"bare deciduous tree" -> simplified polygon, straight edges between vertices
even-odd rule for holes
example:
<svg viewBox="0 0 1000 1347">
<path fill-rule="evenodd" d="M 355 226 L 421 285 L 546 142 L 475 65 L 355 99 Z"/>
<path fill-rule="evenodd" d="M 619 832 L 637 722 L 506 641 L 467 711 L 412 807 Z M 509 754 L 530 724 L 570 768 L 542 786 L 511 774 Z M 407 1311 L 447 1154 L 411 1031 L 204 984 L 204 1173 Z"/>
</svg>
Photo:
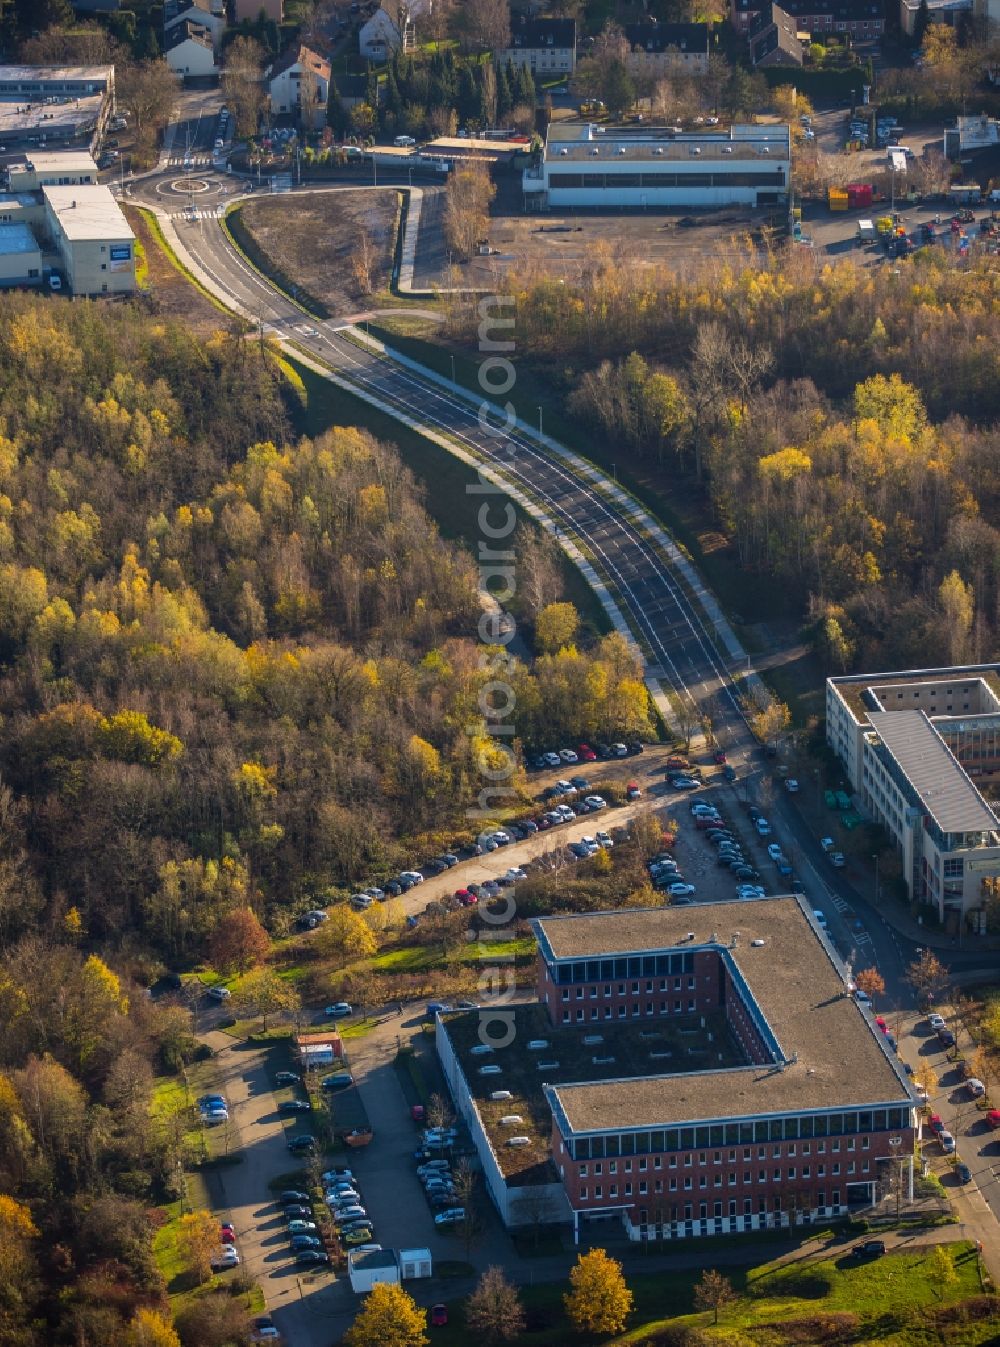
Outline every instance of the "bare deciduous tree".
<svg viewBox="0 0 1000 1347">
<path fill-rule="evenodd" d="M 264 100 L 264 86 L 263 79 L 264 55 L 262 47 L 254 39 L 242 36 L 235 39 L 226 51 L 226 63 L 222 78 L 222 89 L 233 112 L 237 135 L 244 137 L 256 134 L 260 114 Z"/>
<path fill-rule="evenodd" d="M 466 0 L 457 16 L 463 45 L 470 49 L 477 48 L 496 52 L 507 49 L 510 44 L 510 0 Z"/>
<path fill-rule="evenodd" d="M 448 245 L 458 257 L 467 259 L 472 256 L 478 242 L 487 235 L 489 220 L 489 207 L 496 193 L 487 165 L 469 161 L 451 173 L 446 191 L 445 230 Z"/>
</svg>

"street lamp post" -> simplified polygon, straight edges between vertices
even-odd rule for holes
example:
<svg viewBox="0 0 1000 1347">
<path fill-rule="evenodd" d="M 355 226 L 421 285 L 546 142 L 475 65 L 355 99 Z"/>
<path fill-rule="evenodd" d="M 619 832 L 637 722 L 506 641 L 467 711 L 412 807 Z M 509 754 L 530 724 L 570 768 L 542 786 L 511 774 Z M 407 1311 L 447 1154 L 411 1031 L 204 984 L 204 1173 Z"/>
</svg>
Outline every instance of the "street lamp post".
<svg viewBox="0 0 1000 1347">
<path fill-rule="evenodd" d="M 875 872 L 875 899 L 876 905 L 879 901 L 879 854 L 874 854 L 872 858 L 874 862 Z"/>
<path fill-rule="evenodd" d="M 542 436 L 544 432 L 543 431 L 543 408 L 540 404 L 538 407 L 539 419 L 539 435 Z"/>
<path fill-rule="evenodd" d="M 456 375 L 455 354 L 450 352 L 451 368 L 451 376 L 453 384 L 457 382 Z"/>
</svg>

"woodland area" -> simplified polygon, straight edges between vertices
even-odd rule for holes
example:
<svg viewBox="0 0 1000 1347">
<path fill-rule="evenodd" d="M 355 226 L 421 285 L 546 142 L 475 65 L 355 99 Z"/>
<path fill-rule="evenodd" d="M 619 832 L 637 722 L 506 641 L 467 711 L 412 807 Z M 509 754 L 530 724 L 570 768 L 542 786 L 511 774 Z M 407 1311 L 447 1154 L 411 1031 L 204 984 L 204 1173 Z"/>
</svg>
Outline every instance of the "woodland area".
<svg viewBox="0 0 1000 1347">
<path fill-rule="evenodd" d="M 8 943 L 34 927 L 43 905 L 48 926 L 77 909 L 85 936 L 170 965 L 197 960 L 222 913 L 250 901 L 275 934 L 287 929 L 297 904 L 412 861 L 415 848 L 471 830 L 463 812 L 479 798 L 481 758 L 493 753 L 478 695 L 500 662 L 517 693 L 517 729 L 523 736 L 649 733 L 646 696 L 634 659 L 617 636 L 578 650 L 575 615 L 558 604 L 539 626 L 539 657 L 531 662 L 480 659 L 478 574 L 468 553 L 441 539 L 421 504 L 420 491 L 393 451 L 351 428 L 291 443 L 279 362 L 238 335 L 219 334 L 205 342 L 130 310 L 45 305 L 27 297 L 0 299 L 0 754 L 8 801 L 8 849 L 32 880 L 33 903 L 16 877 L 0 885 L 0 934 Z M 526 621 L 558 599 L 559 571 L 538 538 L 527 536 L 519 550 Z"/>
<path fill-rule="evenodd" d="M 186 1008 L 148 1000 L 144 988 L 166 968 L 251 968 L 273 936 L 284 934 L 303 907 L 342 892 L 338 885 L 399 869 L 428 838 L 470 833 L 464 810 L 478 799 L 481 759 L 495 761 L 478 695 L 504 653 L 480 660 L 478 572 L 469 554 L 439 536 L 396 452 L 355 429 L 333 428 L 316 440 L 293 438 L 298 379 L 272 352 L 234 330 L 201 340 L 136 308 L 57 305 L 10 293 L 0 298 L 0 1342 L 14 1346 L 132 1347 L 170 1341 L 153 1321 L 167 1304 L 152 1250 L 157 1205 L 174 1198 L 181 1138 L 173 1125 L 148 1122 L 153 1078 L 198 1054 Z M 578 651 L 576 612 L 559 600 L 559 569 L 538 536 L 525 535 L 521 551 L 524 613 L 540 654 L 529 663 L 509 661 L 521 732 L 648 733 L 646 694 L 634 661 L 617 636 Z M 215 1341 L 196 1327 L 180 1333 L 184 1344 Z"/>
<path fill-rule="evenodd" d="M 655 462 L 664 493 L 701 492 L 711 521 L 731 538 L 738 566 L 789 593 L 827 663 L 836 669 L 905 667 L 995 656 L 1000 615 L 1000 277 L 992 258 L 956 262 L 939 250 L 926 250 L 898 266 L 873 269 L 814 259 L 804 248 L 768 257 L 747 244 L 744 262 L 711 259 L 683 275 L 647 267 L 626 249 L 595 250 L 589 270 L 578 286 L 519 271 L 513 277 L 518 347 L 558 389 L 581 431 L 617 444 L 616 459 Z M 454 338 L 474 341 L 476 315 L 454 301 L 449 323 Z"/>
</svg>

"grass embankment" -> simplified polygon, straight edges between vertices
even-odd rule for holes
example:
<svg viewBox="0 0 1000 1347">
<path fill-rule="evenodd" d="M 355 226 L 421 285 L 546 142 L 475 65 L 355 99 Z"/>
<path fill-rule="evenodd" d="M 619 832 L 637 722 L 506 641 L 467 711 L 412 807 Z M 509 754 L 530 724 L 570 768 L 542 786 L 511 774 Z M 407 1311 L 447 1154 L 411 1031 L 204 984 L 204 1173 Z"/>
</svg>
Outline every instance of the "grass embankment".
<svg viewBox="0 0 1000 1347">
<path fill-rule="evenodd" d="M 996 1306 L 982 1303 L 975 1252 L 972 1244 L 962 1242 L 947 1246 L 953 1258 L 956 1283 L 940 1290 L 932 1278 L 929 1251 L 889 1255 L 870 1263 L 843 1257 L 787 1264 L 768 1263 L 753 1269 L 723 1268 L 739 1298 L 722 1312 L 718 1327 L 713 1327 L 711 1313 L 693 1313 L 693 1292 L 701 1270 L 629 1275 L 627 1280 L 635 1299 L 629 1326 L 621 1336 L 597 1339 L 611 1347 L 678 1341 L 685 1328 L 698 1329 L 703 1336 L 696 1340 L 742 1347 L 783 1347 L 787 1344 L 851 1344 L 855 1347 L 877 1343 L 882 1347 L 919 1347 L 946 1342 L 957 1347 L 972 1347 L 996 1341 Z M 563 1305 L 564 1282 L 522 1288 L 529 1327 L 517 1341 L 529 1347 L 560 1347 L 579 1338 L 566 1321 Z M 460 1302 L 449 1307 L 449 1326 L 434 1332 L 439 1347 L 463 1347 L 469 1338 Z M 971 1302 L 963 1312 L 960 1301 Z"/>
<path fill-rule="evenodd" d="M 461 541 L 474 551 L 483 532 L 477 517 L 484 497 L 468 490 L 479 481 L 476 471 L 431 441 L 332 384 L 303 365 L 291 361 L 306 390 L 306 404 L 295 418 L 296 430 L 312 437 L 335 425 L 361 426 L 380 439 L 395 444 L 404 462 L 429 489 L 423 503 L 445 537 Z M 565 597 L 577 607 L 585 624 L 595 633 L 604 634 L 611 630 L 610 621 L 579 571 L 559 553 Z M 529 518 L 514 504 L 519 523 L 525 523 Z M 509 606 L 517 613 L 517 595 Z"/>
</svg>

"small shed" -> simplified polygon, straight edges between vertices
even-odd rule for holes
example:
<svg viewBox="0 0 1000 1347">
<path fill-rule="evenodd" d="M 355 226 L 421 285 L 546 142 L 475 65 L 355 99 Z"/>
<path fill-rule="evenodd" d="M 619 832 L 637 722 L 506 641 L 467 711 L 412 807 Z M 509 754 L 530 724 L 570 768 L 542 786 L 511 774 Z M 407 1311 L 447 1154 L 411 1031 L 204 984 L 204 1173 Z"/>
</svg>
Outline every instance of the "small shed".
<svg viewBox="0 0 1000 1347">
<path fill-rule="evenodd" d="M 329 1032 L 297 1034 L 295 1044 L 302 1066 L 307 1069 L 331 1064 L 342 1059 L 343 1053 L 343 1046 L 338 1032 Z"/>
<path fill-rule="evenodd" d="M 395 1252 L 389 1248 L 367 1251 L 359 1250 L 348 1253 L 348 1274 L 352 1289 L 357 1294 L 366 1294 L 378 1283 L 396 1284 L 400 1283 L 400 1268 L 397 1262 Z"/>
<path fill-rule="evenodd" d="M 428 1278 L 432 1275 L 432 1258 L 431 1251 L 427 1248 L 412 1248 L 410 1249 L 401 1249 L 399 1255 L 399 1266 L 401 1278 L 405 1280 Z"/>
</svg>

